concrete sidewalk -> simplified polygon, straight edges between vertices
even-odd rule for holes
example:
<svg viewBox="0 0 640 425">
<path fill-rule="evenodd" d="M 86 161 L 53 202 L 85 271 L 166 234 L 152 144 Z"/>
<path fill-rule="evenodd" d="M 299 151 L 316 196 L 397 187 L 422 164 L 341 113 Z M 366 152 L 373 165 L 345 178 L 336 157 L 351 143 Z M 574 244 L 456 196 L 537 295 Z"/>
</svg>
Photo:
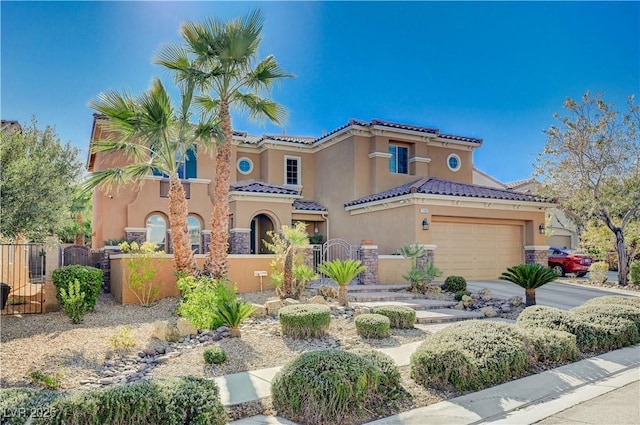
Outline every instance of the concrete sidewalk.
<svg viewBox="0 0 640 425">
<path fill-rule="evenodd" d="M 532 424 L 587 401 L 640 380 L 640 344 L 563 366 L 559 368 L 505 383 L 500 385 L 435 404 L 371 422 L 370 425 L 416 425 L 431 424 L 454 425 L 488 423 L 503 424 Z M 270 383 L 280 367 L 215 378 L 221 390 L 222 404 L 231 405 L 270 396 Z M 407 365 L 411 354 L 420 342 L 381 350 L 391 356 L 399 366 Z M 284 424 L 295 425 L 295 423 L 279 417 L 257 416 L 231 422 L 235 425 Z M 640 406 L 636 399 L 635 403 L 628 405 L 626 412 L 616 412 L 627 416 L 630 423 L 640 423 Z"/>
</svg>

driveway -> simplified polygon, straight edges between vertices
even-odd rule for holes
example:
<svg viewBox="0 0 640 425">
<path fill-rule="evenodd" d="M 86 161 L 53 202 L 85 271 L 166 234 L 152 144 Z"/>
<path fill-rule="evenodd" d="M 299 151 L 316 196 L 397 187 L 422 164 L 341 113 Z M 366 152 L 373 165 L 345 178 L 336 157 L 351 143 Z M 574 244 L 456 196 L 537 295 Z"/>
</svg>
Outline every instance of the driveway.
<svg viewBox="0 0 640 425">
<path fill-rule="evenodd" d="M 575 284 L 556 282 L 552 282 L 536 290 L 536 301 L 538 305 L 545 305 L 567 310 L 580 305 L 593 298 L 611 295 L 622 295 L 620 294 L 634 295 L 633 293 L 626 291 L 584 286 Z M 469 291 L 476 292 L 484 288 L 489 288 L 494 297 L 503 298 L 510 298 L 518 295 L 524 299 L 524 289 L 514 284 L 507 281 L 497 280 L 490 281 L 468 281 L 467 286 Z"/>
</svg>

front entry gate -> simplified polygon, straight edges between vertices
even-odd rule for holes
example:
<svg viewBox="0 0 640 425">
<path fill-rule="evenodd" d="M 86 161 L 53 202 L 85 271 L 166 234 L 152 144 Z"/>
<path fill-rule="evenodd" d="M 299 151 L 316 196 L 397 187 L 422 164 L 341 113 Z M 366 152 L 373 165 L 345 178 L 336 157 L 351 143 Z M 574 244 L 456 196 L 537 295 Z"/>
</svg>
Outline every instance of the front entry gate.
<svg viewBox="0 0 640 425">
<path fill-rule="evenodd" d="M 314 269 L 317 273 L 320 264 L 326 261 L 332 261 L 337 259 L 346 260 L 350 259 L 355 260 L 361 260 L 361 252 L 359 246 L 354 246 L 342 239 L 331 239 L 321 245 L 314 245 L 313 253 L 314 265 Z M 319 272 L 321 284 L 329 281 L 329 278 Z M 354 279 L 353 283 L 357 284 L 361 284 L 361 273 Z"/>
</svg>

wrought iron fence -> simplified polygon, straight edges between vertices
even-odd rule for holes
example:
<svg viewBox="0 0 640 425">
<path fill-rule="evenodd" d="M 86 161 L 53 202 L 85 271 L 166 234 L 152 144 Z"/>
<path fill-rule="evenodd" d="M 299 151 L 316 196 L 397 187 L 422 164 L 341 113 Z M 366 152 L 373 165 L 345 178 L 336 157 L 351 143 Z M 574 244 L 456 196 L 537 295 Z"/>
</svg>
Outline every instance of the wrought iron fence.
<svg viewBox="0 0 640 425">
<path fill-rule="evenodd" d="M 314 271 L 318 272 L 318 266 L 325 261 L 332 261 L 336 259 L 346 260 L 348 259 L 361 260 L 361 251 L 359 246 L 350 245 L 347 241 L 340 239 L 331 239 L 321 245 L 313 245 L 313 263 Z M 325 275 L 320 273 L 320 280 L 323 284 L 329 280 Z M 354 283 L 359 284 L 362 282 L 359 274 L 354 281 Z"/>
<path fill-rule="evenodd" d="M 19 314 L 42 313 L 45 299 L 44 294 L 46 255 L 43 244 L 0 244 L 0 281 L 2 285 L 2 302 L 0 314 Z"/>
</svg>

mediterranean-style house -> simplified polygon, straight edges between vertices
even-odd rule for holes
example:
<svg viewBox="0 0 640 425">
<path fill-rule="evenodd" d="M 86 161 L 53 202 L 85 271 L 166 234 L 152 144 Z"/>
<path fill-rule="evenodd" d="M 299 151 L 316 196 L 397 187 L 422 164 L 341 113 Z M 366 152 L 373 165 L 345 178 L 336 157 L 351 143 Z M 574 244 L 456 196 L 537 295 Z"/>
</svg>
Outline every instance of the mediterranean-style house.
<svg viewBox="0 0 640 425">
<path fill-rule="evenodd" d="M 545 212 L 556 205 L 544 198 L 487 183 L 491 178 L 474 169 L 473 152 L 482 146 L 482 139 L 442 133 L 439 129 L 375 120 L 370 121 L 350 120 L 344 125 L 319 137 L 276 135 L 255 136 L 235 131 L 233 143 L 230 203 L 230 252 L 237 254 L 263 254 L 268 252 L 262 241 L 269 231 L 299 221 L 305 222 L 310 235 L 327 239 L 340 238 L 351 244 L 375 245 L 379 254 L 394 254 L 403 244 L 418 243 L 426 245 L 430 256 L 445 275 L 458 274 L 470 279 L 495 279 L 508 267 L 525 262 L 546 263 Z M 111 240 L 122 238 L 155 241 L 171 252 L 171 231 L 168 227 L 168 182 L 161 176 L 150 175 L 139 184 L 107 191 L 95 189 L 93 196 L 93 248 L 100 248 Z M 210 234 L 209 219 L 212 211 L 214 160 L 211 155 L 190 153 L 185 160 L 181 177 L 189 198 L 189 226 L 193 247 L 199 254 L 207 251 Z M 86 168 L 91 172 L 123 164 L 127 160 L 114 154 L 90 154 Z M 103 116 L 94 115 L 91 142 L 105 137 Z"/>
</svg>

